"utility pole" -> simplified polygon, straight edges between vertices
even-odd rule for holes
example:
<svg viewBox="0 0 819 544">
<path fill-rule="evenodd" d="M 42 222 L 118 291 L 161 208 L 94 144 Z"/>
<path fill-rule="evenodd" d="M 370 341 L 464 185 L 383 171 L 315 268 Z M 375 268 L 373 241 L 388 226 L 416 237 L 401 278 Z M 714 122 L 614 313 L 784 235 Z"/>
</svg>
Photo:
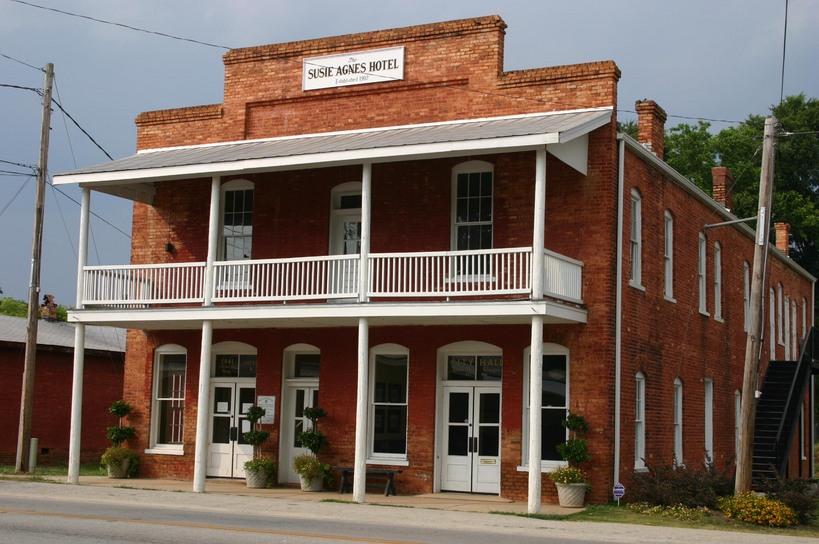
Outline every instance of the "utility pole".
<svg viewBox="0 0 819 544">
<path fill-rule="evenodd" d="M 755 419 L 757 400 L 756 395 L 758 380 L 762 332 L 762 304 L 770 227 L 774 164 L 775 131 L 776 119 L 770 116 L 765 122 L 763 145 L 762 167 L 760 181 L 756 236 L 749 304 L 749 326 L 747 335 L 740 417 L 741 421 L 740 434 L 740 445 L 736 472 L 735 493 L 749 492 L 751 488 Z"/>
<path fill-rule="evenodd" d="M 27 318 L 28 319 L 20 413 L 16 465 L 16 472 L 25 472 L 29 470 L 29 446 L 31 435 L 36 351 L 40 284 L 40 268 L 42 245 L 45 187 L 47 174 L 47 164 L 49 140 L 54 68 L 53 63 L 48 63 L 45 68 L 45 80 L 43 96 L 42 122 L 35 203 L 34 232 L 32 246 L 32 256 Z"/>
</svg>

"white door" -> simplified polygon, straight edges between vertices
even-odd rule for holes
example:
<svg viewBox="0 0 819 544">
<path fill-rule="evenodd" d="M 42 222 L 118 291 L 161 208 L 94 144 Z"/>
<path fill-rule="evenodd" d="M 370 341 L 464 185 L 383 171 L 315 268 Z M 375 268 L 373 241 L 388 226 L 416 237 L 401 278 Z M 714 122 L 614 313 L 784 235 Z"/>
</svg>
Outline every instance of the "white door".
<svg viewBox="0 0 819 544">
<path fill-rule="evenodd" d="M 441 487 L 442 491 L 455 491 L 500 494 L 500 387 L 449 386 L 444 388 L 443 411 L 442 478 Z"/>
<path fill-rule="evenodd" d="M 293 459 L 299 455 L 310 453 L 308 449 L 301 447 L 297 439 L 299 433 L 308 428 L 311 423 L 309 419 L 304 417 L 304 408 L 318 406 L 318 383 L 309 385 L 286 386 L 283 412 L 282 417 L 282 448 L 278 473 L 280 483 L 299 483 L 299 477 L 292 469 Z"/>
<path fill-rule="evenodd" d="M 211 401 L 207 464 L 207 476 L 237 478 L 244 478 L 244 463 L 252 458 L 253 452 L 252 446 L 244 442 L 242 434 L 250 430 L 250 425 L 245 416 L 247 409 L 255 403 L 255 385 L 245 385 L 234 382 L 212 383 L 210 397 Z"/>
<path fill-rule="evenodd" d="M 357 209 L 351 210 L 334 210 L 333 215 L 331 233 L 331 245 L 330 250 L 332 255 L 360 255 L 361 221 L 361 212 Z M 347 260 L 338 263 L 331 275 L 330 292 L 339 295 L 353 295 L 357 293 L 358 287 L 358 260 Z"/>
</svg>

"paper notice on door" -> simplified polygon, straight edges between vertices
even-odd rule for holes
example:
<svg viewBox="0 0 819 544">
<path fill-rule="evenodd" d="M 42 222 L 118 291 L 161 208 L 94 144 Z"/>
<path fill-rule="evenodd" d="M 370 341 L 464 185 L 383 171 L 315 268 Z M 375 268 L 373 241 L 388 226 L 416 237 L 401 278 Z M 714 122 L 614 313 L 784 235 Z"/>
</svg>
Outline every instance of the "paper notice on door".
<svg viewBox="0 0 819 544">
<path fill-rule="evenodd" d="M 244 433 L 248 432 L 251 430 L 251 426 L 249 421 L 245 419 L 244 418 L 241 422 L 241 432 Z"/>
<path fill-rule="evenodd" d="M 245 414 L 253 405 L 253 403 L 243 403 L 242 408 L 242 414 Z"/>
<path fill-rule="evenodd" d="M 481 459 L 480 462 L 482 464 L 496 464 L 498 460 L 494 459 Z"/>
<path fill-rule="evenodd" d="M 217 402 L 217 407 L 216 411 L 219 413 L 225 413 L 229 411 L 229 403 L 227 402 Z"/>
</svg>

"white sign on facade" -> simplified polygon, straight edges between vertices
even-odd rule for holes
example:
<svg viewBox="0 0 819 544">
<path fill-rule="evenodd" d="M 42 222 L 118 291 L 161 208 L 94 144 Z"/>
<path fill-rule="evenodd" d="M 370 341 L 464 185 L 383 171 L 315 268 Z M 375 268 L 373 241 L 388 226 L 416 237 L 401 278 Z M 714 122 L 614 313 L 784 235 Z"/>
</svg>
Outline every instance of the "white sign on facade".
<svg viewBox="0 0 819 544">
<path fill-rule="evenodd" d="M 400 80 L 404 80 L 404 46 L 357 52 L 329 56 L 308 58 L 303 60 L 303 91 Z"/>
<path fill-rule="evenodd" d="M 257 399 L 257 405 L 265 410 L 265 414 L 259 422 L 263 424 L 275 424 L 275 410 L 276 396 L 263 396 L 259 395 Z"/>
</svg>

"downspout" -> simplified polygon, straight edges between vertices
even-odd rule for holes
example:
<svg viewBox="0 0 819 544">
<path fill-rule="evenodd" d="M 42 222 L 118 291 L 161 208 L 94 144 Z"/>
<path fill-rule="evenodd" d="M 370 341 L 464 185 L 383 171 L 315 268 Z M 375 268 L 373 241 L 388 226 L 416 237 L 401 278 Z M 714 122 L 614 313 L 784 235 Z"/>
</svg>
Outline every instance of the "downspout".
<svg viewBox="0 0 819 544">
<path fill-rule="evenodd" d="M 623 251 L 624 205 L 624 164 L 625 142 L 622 136 L 618 136 L 619 142 L 618 154 L 617 215 L 616 287 L 615 304 L 615 387 L 614 426 L 614 456 L 613 483 L 617 484 L 620 480 L 621 420 L 621 382 L 622 332 L 622 301 Z"/>
</svg>

